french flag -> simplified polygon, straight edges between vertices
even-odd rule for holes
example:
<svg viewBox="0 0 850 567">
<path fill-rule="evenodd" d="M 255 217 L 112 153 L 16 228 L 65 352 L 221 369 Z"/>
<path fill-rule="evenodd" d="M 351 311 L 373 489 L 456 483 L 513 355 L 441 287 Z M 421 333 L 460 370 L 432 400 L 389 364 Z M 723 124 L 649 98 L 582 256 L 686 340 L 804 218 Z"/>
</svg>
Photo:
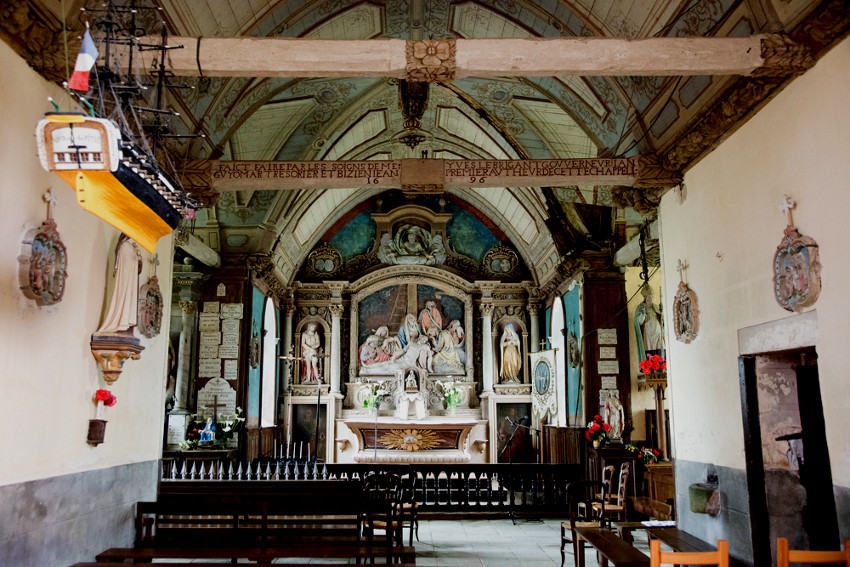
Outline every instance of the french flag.
<svg viewBox="0 0 850 567">
<path fill-rule="evenodd" d="M 81 50 L 76 60 L 74 71 L 69 82 L 69 88 L 77 91 L 81 91 L 85 92 L 89 90 L 89 74 L 98 57 L 98 51 L 92 39 L 88 29 L 86 29 L 83 39 Z"/>
</svg>

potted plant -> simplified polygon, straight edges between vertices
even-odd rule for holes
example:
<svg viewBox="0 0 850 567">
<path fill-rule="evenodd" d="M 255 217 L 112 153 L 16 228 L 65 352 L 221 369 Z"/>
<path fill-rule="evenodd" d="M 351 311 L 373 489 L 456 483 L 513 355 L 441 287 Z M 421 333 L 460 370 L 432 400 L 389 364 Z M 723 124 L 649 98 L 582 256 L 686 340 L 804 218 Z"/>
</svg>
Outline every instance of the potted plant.
<svg viewBox="0 0 850 567">
<path fill-rule="evenodd" d="M 367 409 L 371 409 L 376 415 L 382 402 L 384 396 L 388 393 L 384 386 L 383 382 L 375 382 L 370 385 L 369 390 L 363 401 L 363 407 Z"/>
<path fill-rule="evenodd" d="M 656 372 L 666 371 L 666 359 L 659 355 L 654 354 L 649 356 L 639 364 L 641 372 L 644 374 L 649 375 Z"/>
<path fill-rule="evenodd" d="M 660 453 L 654 449 L 646 447 L 638 447 L 630 444 L 625 447 L 629 451 L 636 454 L 637 458 L 645 465 L 656 464 Z"/>
<path fill-rule="evenodd" d="M 454 414 L 457 407 L 462 403 L 462 399 L 460 391 L 451 380 L 446 382 L 438 381 L 438 383 L 442 389 L 447 412 L 449 414 Z"/>
</svg>

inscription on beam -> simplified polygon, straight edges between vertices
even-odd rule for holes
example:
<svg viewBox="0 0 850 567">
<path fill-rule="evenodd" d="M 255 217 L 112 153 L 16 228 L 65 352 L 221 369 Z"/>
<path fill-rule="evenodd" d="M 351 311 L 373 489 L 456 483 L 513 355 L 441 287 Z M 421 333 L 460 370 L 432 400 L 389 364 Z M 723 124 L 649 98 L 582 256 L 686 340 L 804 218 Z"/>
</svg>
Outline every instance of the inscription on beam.
<svg viewBox="0 0 850 567">
<path fill-rule="evenodd" d="M 637 157 L 621 158 L 523 160 L 468 160 L 406 159 L 390 161 L 265 162 L 257 161 L 210 161 L 211 187 L 220 190 L 274 190 L 356 188 L 365 187 L 388 188 L 410 188 L 414 192 L 427 192 L 423 187 L 439 192 L 446 188 L 587 185 L 614 185 L 633 186 L 641 180 Z M 664 185 L 663 181 L 654 185 Z"/>
</svg>

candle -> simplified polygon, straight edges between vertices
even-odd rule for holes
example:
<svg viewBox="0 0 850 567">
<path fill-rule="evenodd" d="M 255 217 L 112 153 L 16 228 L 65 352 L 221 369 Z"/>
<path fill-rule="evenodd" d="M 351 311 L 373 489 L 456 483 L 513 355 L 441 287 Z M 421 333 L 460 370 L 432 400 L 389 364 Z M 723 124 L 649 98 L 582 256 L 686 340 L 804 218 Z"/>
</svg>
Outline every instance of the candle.
<svg viewBox="0 0 850 567">
<path fill-rule="evenodd" d="M 310 444 L 308 443 L 307 447 L 308 451 L 307 452 L 307 460 L 309 463 L 310 459 Z"/>
<path fill-rule="evenodd" d="M 303 440 L 299 445 L 299 460 L 301 460 L 303 456 Z"/>
<path fill-rule="evenodd" d="M 289 442 L 287 442 L 286 449 L 286 458 L 288 462 L 290 455 L 290 446 Z"/>
</svg>

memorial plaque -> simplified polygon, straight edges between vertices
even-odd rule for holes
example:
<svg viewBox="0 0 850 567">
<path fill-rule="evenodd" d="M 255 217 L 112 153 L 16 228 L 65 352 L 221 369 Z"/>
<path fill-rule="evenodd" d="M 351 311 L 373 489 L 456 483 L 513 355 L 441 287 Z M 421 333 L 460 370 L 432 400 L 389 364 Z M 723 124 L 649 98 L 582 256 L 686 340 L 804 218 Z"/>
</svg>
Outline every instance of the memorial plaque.
<svg viewBox="0 0 850 567">
<path fill-rule="evenodd" d="M 613 390 L 617 389 L 617 376 L 601 376 L 601 388 L 607 390 Z"/>
<path fill-rule="evenodd" d="M 218 358 L 218 349 L 219 345 L 215 344 L 201 344 L 199 350 L 199 355 L 198 355 L 200 359 L 211 358 Z"/>
<path fill-rule="evenodd" d="M 220 359 L 216 358 L 214 359 L 199 359 L 199 367 L 198 376 L 202 378 L 221 378 L 221 363 Z"/>
<path fill-rule="evenodd" d="M 216 413 L 221 416 L 235 413 L 236 403 L 236 391 L 227 381 L 220 377 L 211 380 L 197 393 L 197 407 L 199 413 L 203 413 L 205 417 L 211 417 Z M 217 404 L 217 413 L 213 408 Z"/>
<path fill-rule="evenodd" d="M 222 319 L 221 322 L 221 329 L 224 334 L 234 334 L 238 335 L 240 331 L 241 324 L 239 319 Z"/>
<path fill-rule="evenodd" d="M 618 361 L 614 360 L 598 360 L 597 363 L 598 374 L 619 374 L 619 366 Z"/>
<path fill-rule="evenodd" d="M 598 329 L 598 345 L 617 345 L 617 332 L 616 327 L 612 329 Z"/>
<path fill-rule="evenodd" d="M 200 345 L 216 345 L 221 344 L 221 332 L 200 332 Z"/>
<path fill-rule="evenodd" d="M 225 303 L 220 305 L 220 315 L 222 319 L 232 318 L 233 319 L 241 319 L 243 315 L 243 304 L 239 303 Z"/>
<path fill-rule="evenodd" d="M 616 347 L 599 347 L 599 357 L 603 359 L 617 359 L 616 351 Z"/>
<path fill-rule="evenodd" d="M 188 415 L 184 414 L 168 414 L 167 435 L 167 445 L 178 445 L 186 439 L 187 428 L 188 424 Z"/>
<path fill-rule="evenodd" d="M 218 314 L 219 310 L 220 302 L 217 301 L 213 302 L 204 302 L 203 307 L 203 313 L 213 313 Z"/>
<path fill-rule="evenodd" d="M 238 352 L 239 350 L 238 345 L 229 345 L 223 344 L 218 346 L 218 357 L 224 359 L 233 359 L 238 358 Z"/>
<path fill-rule="evenodd" d="M 225 380 L 231 380 L 235 381 L 238 377 L 238 360 L 224 360 L 224 376 Z"/>
<path fill-rule="evenodd" d="M 229 346 L 238 347 L 240 342 L 239 334 L 223 334 L 221 340 L 221 344 Z"/>
<path fill-rule="evenodd" d="M 199 332 L 216 332 L 219 330 L 220 322 L 220 316 L 216 313 L 201 313 L 199 317 Z"/>
</svg>

